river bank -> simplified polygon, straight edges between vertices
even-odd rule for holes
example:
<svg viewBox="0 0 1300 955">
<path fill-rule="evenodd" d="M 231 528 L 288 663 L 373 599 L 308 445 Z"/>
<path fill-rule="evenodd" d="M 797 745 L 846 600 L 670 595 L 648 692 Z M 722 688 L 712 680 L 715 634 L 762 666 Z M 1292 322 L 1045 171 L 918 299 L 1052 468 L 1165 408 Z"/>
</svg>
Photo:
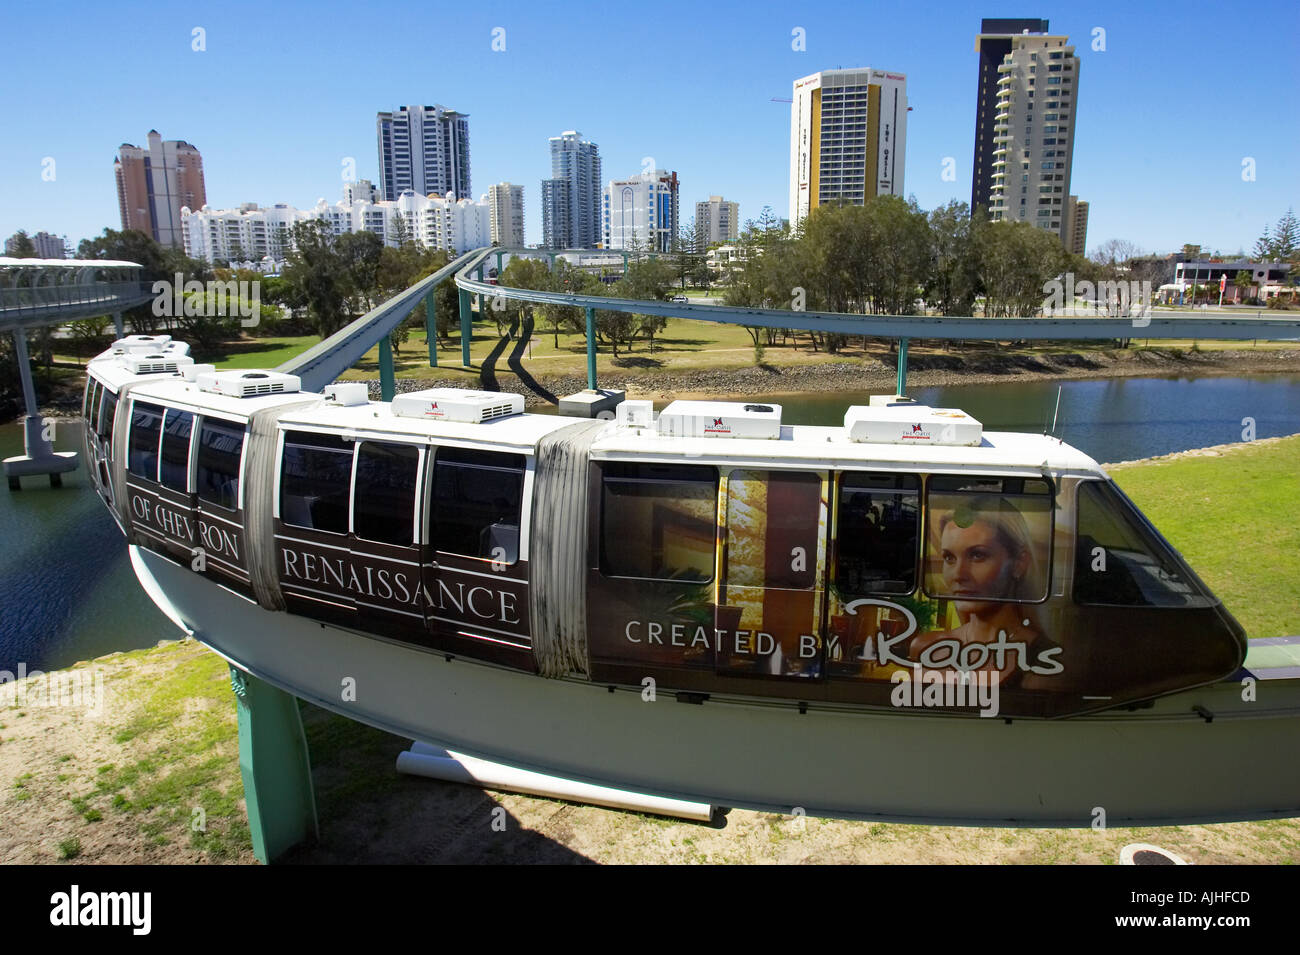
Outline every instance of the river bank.
<svg viewBox="0 0 1300 955">
<path fill-rule="evenodd" d="M 1199 350 L 1151 347 L 1147 348 L 1082 350 L 1061 353 L 1023 352 L 1010 349 L 952 352 L 915 349 L 909 354 L 908 385 L 917 388 L 1018 381 L 1066 380 L 1175 375 L 1197 377 L 1300 372 L 1300 348 L 1247 348 Z M 892 394 L 896 381 L 895 358 L 885 355 L 793 364 L 767 364 L 733 368 L 675 371 L 669 366 L 647 370 L 641 355 L 600 373 L 599 386 L 626 389 L 628 398 L 658 400 L 871 390 Z M 457 367 L 395 380 L 399 394 L 434 387 L 482 387 L 480 368 L 465 371 Z M 42 415 L 68 415 L 78 410 L 82 399 L 84 376 L 56 383 L 41 395 Z M 524 368 L 540 388 L 558 397 L 586 389 L 586 376 L 538 372 L 536 363 Z M 537 408 L 550 403 L 503 365 L 493 371 L 499 389 L 524 394 L 527 408 Z M 379 398 L 379 379 L 365 379 L 374 400 Z"/>
<path fill-rule="evenodd" d="M 1300 819 L 1198 826 L 1037 830 L 921 826 L 814 819 L 736 810 L 720 828 L 408 777 L 395 773 L 395 758 L 410 742 L 302 703 L 317 799 L 322 841 L 291 854 L 294 863 L 998 863 L 1114 863 L 1122 846 L 1136 841 L 1164 845 L 1195 864 L 1300 863 Z M 168 641 L 154 648 L 109 655 L 59 671 L 61 680 L 96 688 L 86 705 L 52 705 L 27 682 L 22 705 L 0 706 L 0 863 L 253 863 L 239 768 L 235 710 L 226 663 L 194 641 Z M 1255 638 L 1300 632 L 1295 594 L 1300 586 L 1300 523 L 1291 517 L 1290 491 L 1300 466 L 1300 435 L 1201 449 L 1115 466 L 1122 486 Z M 505 810 L 506 829 L 494 828 L 498 808 Z"/>
<path fill-rule="evenodd" d="M 1140 348 L 1033 354 L 1004 350 L 968 354 L 912 352 L 909 356 L 907 381 L 910 387 L 935 387 L 1015 381 L 1065 380 L 1173 375 L 1188 376 L 1220 376 L 1259 373 L 1300 373 L 1300 349 L 1258 349 L 1206 350 Z M 645 371 L 632 367 L 601 373 L 600 387 L 625 389 L 628 398 L 661 400 L 802 393 L 876 390 L 892 394 L 897 379 L 894 357 L 784 366 L 758 365 L 742 368 L 674 373 L 668 369 Z M 418 378 L 398 378 L 398 393 L 433 387 L 466 387 L 463 372 Z M 535 374 L 536 383 L 558 397 L 586 389 L 585 376 Z M 523 392 L 529 408 L 548 403 L 503 368 L 495 372 L 501 389 Z M 373 398 L 378 396 L 378 381 L 369 381 Z"/>
</svg>

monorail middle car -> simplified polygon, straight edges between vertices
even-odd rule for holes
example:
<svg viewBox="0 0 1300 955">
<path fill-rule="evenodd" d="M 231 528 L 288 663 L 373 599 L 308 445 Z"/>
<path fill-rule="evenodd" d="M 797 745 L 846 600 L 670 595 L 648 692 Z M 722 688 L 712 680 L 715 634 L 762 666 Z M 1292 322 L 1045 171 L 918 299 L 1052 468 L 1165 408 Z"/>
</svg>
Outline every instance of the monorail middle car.
<svg viewBox="0 0 1300 955">
<path fill-rule="evenodd" d="M 1003 717 L 1060 717 L 1127 705 L 1223 679 L 1240 669 L 1246 649 L 1245 635 L 1227 611 L 1091 459 L 1052 437 L 988 433 L 963 413 L 892 401 L 849 410 L 844 428 L 785 427 L 776 406 L 677 401 L 656 418 L 647 403 L 626 402 L 613 422 L 523 414 L 519 396 L 440 389 L 400 396 L 391 404 L 366 401 L 363 386 L 333 386 L 327 396 L 300 393 L 293 377 L 266 372 L 211 372 L 180 356 L 167 368 L 163 343 L 148 341 L 91 362 L 86 404 L 88 452 L 96 485 L 132 542 L 265 609 L 309 618 L 356 634 L 552 678 L 640 688 L 647 682 L 685 699 L 736 698 L 869 710 L 898 708 L 898 685 L 928 671 L 995 681 Z M 973 698 L 941 709 L 975 712 Z"/>
</svg>

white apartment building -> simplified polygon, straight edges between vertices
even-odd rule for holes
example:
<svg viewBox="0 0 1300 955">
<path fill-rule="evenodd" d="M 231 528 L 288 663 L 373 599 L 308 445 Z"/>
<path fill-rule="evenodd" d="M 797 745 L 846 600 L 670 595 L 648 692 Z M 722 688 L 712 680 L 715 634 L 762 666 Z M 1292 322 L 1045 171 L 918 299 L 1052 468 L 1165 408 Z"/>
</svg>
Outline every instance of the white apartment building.
<svg viewBox="0 0 1300 955">
<path fill-rule="evenodd" d="M 604 191 L 602 213 L 604 248 L 621 250 L 632 248 L 660 252 L 669 252 L 679 226 L 679 181 L 676 173 L 657 169 L 653 172 L 609 182 Z"/>
<path fill-rule="evenodd" d="M 906 74 L 865 68 L 826 70 L 794 81 L 791 111 L 791 136 L 789 198 L 790 222 L 793 229 L 818 205 L 839 202 L 860 206 L 876 195 L 903 195 L 907 111 Z"/>
<path fill-rule="evenodd" d="M 1027 222 L 1059 235 L 1067 248 L 1075 247 L 1076 222 L 1072 222 L 1069 205 L 1080 61 L 1065 35 L 1027 34 L 1011 38 L 1011 51 L 1004 56 L 998 72 L 992 158 L 992 173 L 988 207 L 991 219 Z"/>
<path fill-rule="evenodd" d="M 379 167 L 379 182 L 382 200 L 394 201 L 407 189 L 422 195 L 454 193 L 458 196 L 471 196 L 471 186 L 468 115 L 440 106 L 421 106 L 415 105 L 377 113 L 377 132 Z"/>
<path fill-rule="evenodd" d="M 709 246 L 720 243 L 737 241 L 739 237 L 739 204 L 735 202 L 728 202 L 721 196 L 711 196 L 708 201 L 695 203 L 695 231 L 696 251 L 706 251 Z"/>
<path fill-rule="evenodd" d="M 364 231 L 374 232 L 387 245 L 396 246 L 396 216 L 403 216 L 409 236 L 422 247 L 460 252 L 490 244 L 490 212 L 486 195 L 477 201 L 420 195 L 407 190 L 395 202 L 344 201 L 331 205 L 321 198 L 312 209 L 300 210 L 282 203 L 267 209 L 248 202 L 233 210 L 213 210 L 206 206 L 197 212 L 182 208 L 182 217 L 186 254 L 207 261 L 234 261 L 280 265 L 292 247 L 290 231 L 295 223 L 318 218 L 327 222 L 334 235 Z"/>
<path fill-rule="evenodd" d="M 491 241 L 503 247 L 524 247 L 523 186 L 504 182 L 490 186 L 488 196 L 490 211 Z"/>
</svg>

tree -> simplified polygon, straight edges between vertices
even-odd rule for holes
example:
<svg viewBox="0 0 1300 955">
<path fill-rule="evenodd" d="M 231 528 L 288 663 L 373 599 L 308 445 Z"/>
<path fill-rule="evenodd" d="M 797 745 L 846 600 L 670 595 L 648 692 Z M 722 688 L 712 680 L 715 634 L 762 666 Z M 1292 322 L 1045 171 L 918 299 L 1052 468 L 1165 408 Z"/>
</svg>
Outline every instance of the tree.
<svg viewBox="0 0 1300 955">
<path fill-rule="evenodd" d="M 345 301 L 350 289 L 346 267 L 329 226 L 323 219 L 311 219 L 292 226 L 292 242 L 294 247 L 287 260 L 283 276 L 292 291 L 294 301 L 308 310 L 319 335 L 326 337 L 342 326 L 346 321 Z"/>
<path fill-rule="evenodd" d="M 413 243 L 413 239 L 406 218 L 399 211 L 394 215 L 393 226 L 393 245 L 400 250 Z"/>
<path fill-rule="evenodd" d="M 376 296 L 379 291 L 379 274 L 384 245 L 376 232 L 362 231 L 337 236 L 336 247 L 350 287 L 356 298 L 354 309 L 358 314 L 370 311 L 376 305 Z"/>
<path fill-rule="evenodd" d="M 1300 252 L 1300 222 L 1290 207 L 1286 214 L 1281 217 L 1270 235 L 1267 226 L 1261 239 L 1256 242 L 1255 254 L 1261 258 L 1288 260 Z"/>
<path fill-rule="evenodd" d="M 1232 284 L 1238 291 L 1238 301 L 1245 301 L 1248 294 L 1248 290 L 1252 288 L 1254 283 L 1253 277 L 1250 272 L 1243 270 L 1238 270 L 1234 276 Z"/>
<path fill-rule="evenodd" d="M 975 256 L 974 231 L 977 227 L 970 216 L 968 204 L 951 199 L 947 204 L 931 211 L 928 217 L 931 248 L 931 259 L 925 290 L 926 301 L 944 316 L 972 314 L 979 278 L 978 263 Z"/>
<path fill-rule="evenodd" d="M 1063 272 L 1070 260 L 1057 234 L 1023 222 L 1004 221 L 992 222 L 978 230 L 977 246 L 980 278 L 986 296 L 984 314 L 989 317 L 1034 316 L 1041 307 L 1047 283 Z"/>
<path fill-rule="evenodd" d="M 26 231 L 20 229 L 15 234 L 12 240 L 12 244 L 6 253 L 9 257 L 18 258 L 36 258 L 37 254 L 34 243 Z"/>
</svg>

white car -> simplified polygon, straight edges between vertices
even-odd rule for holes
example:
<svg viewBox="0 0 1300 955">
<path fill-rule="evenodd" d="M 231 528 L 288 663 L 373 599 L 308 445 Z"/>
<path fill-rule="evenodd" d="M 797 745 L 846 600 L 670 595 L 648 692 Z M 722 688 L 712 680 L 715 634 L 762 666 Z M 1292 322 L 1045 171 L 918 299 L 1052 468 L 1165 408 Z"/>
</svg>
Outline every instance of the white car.
<svg viewBox="0 0 1300 955">
<path fill-rule="evenodd" d="M 684 295 L 675 295 L 671 300 L 672 303 L 677 304 L 689 304 L 689 298 Z"/>
</svg>

